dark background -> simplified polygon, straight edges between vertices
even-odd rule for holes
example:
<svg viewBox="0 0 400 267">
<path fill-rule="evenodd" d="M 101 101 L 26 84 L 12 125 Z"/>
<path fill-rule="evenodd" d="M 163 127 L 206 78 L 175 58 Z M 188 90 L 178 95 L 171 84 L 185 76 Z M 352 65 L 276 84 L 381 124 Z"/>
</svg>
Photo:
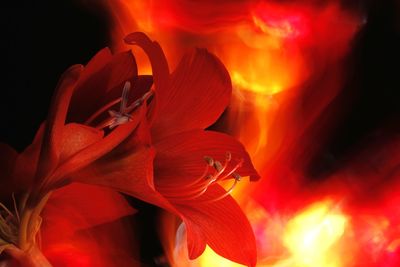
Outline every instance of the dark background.
<svg viewBox="0 0 400 267">
<path fill-rule="evenodd" d="M 2 11 L 0 16 L 2 37 L 1 46 L 1 60 L 2 64 L 1 79 L 1 114 L 3 114 L 3 120 L 1 124 L 0 141 L 8 143 L 18 150 L 24 149 L 30 143 L 41 121 L 45 119 L 52 94 L 60 76 L 69 66 L 79 63 L 84 64 L 100 49 L 104 47 L 109 43 L 108 28 L 108 15 L 99 5 L 84 9 L 82 5 L 77 5 L 78 1 L 64 0 L 41 0 L 37 1 L 7 1 L 5 6 L 1 7 Z"/>
<path fill-rule="evenodd" d="M 40 123 L 45 119 L 51 96 L 58 79 L 64 70 L 76 63 L 84 64 L 100 49 L 109 44 L 109 15 L 99 1 L 81 1 L 87 5 L 71 0 L 39 0 L 37 1 L 8 1 L 1 6 L 1 86 L 0 113 L 3 117 L 0 126 L 0 142 L 8 143 L 20 151 L 30 143 Z M 374 1 L 353 1 L 346 9 L 364 12 L 367 22 L 355 39 L 349 60 L 346 82 L 342 92 L 335 103 L 343 106 L 339 120 L 333 128 L 330 138 L 323 142 L 321 151 L 310 164 L 310 171 L 316 179 L 320 179 L 321 169 L 330 169 L 332 162 L 324 160 L 326 153 L 334 156 L 336 164 L 359 144 L 359 142 L 374 133 L 399 134 L 400 116 L 400 14 L 398 1 L 394 0 Z M 150 265 L 154 258 L 159 256 L 161 249 L 152 247 L 157 243 L 154 231 L 149 225 L 154 224 L 155 213 L 154 208 L 143 203 L 134 203 L 142 208 L 139 220 L 142 230 L 142 260 Z"/>
</svg>

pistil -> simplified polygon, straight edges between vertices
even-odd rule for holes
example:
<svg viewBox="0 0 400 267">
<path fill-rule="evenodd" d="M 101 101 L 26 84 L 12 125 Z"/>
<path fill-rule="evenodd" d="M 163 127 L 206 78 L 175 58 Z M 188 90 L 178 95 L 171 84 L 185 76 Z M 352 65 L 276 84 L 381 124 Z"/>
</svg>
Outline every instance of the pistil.
<svg viewBox="0 0 400 267">
<path fill-rule="evenodd" d="M 146 93 L 141 97 L 135 101 L 130 105 L 128 105 L 129 99 L 129 95 L 131 87 L 131 83 L 128 81 L 126 81 L 123 88 L 121 97 L 114 100 L 108 103 L 102 107 L 86 120 L 85 124 L 88 125 L 93 123 L 98 117 L 108 111 L 110 118 L 109 118 L 95 126 L 99 130 L 107 128 L 111 130 L 119 125 L 127 123 L 132 121 L 132 112 L 134 111 L 146 101 L 153 95 L 153 90 Z M 110 109 L 114 106 L 120 102 L 120 106 L 118 111 L 112 110 Z"/>
</svg>

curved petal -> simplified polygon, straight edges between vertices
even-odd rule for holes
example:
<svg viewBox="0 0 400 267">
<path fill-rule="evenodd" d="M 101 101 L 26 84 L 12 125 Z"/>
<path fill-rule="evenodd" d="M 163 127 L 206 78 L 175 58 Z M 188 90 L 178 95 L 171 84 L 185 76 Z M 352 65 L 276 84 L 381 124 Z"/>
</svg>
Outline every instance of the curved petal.
<svg viewBox="0 0 400 267">
<path fill-rule="evenodd" d="M 157 188 L 162 192 L 161 188 L 182 185 L 182 186 L 202 177 L 208 163 L 204 160 L 204 156 L 211 157 L 216 161 L 220 161 L 223 166 L 225 164 L 227 152 L 231 153 L 231 160 L 227 162 L 226 170 L 218 177 L 225 179 L 230 178 L 229 174 L 232 170 L 242 176 L 250 176 L 250 180 L 257 180 L 259 176 L 253 166 L 249 156 L 245 149 L 240 143 L 230 136 L 218 132 L 198 130 L 195 130 L 174 135 L 164 139 L 160 142 L 155 144 L 157 154 L 155 158 L 155 167 L 154 174 L 156 178 L 155 183 Z M 213 174 L 216 171 L 211 167 L 207 173 Z"/>
<path fill-rule="evenodd" d="M 142 48 L 149 58 L 152 69 L 154 80 L 155 85 L 157 89 L 166 88 L 168 80 L 169 70 L 168 64 L 166 58 L 162 49 L 158 43 L 149 39 L 144 33 L 140 32 L 135 32 L 127 35 L 124 39 L 127 44 L 136 45 Z"/>
<path fill-rule="evenodd" d="M 16 157 L 14 167 L 13 165 L 12 177 L 10 177 L 14 186 L 14 190 L 8 192 L 13 192 L 17 193 L 26 190 L 30 186 L 33 181 L 34 177 L 36 173 L 40 155 L 46 123 L 44 121 L 40 126 L 37 132 L 31 145 L 30 145 L 21 153 Z"/>
<path fill-rule="evenodd" d="M 79 152 L 70 157 L 64 162 L 47 178 L 42 191 L 53 189 L 63 185 L 67 182 L 68 175 L 90 164 L 112 150 L 116 147 L 134 132 L 140 122 L 144 118 L 145 112 L 145 106 L 141 106 L 132 116 L 132 121 L 119 126 L 99 142 L 95 142 L 79 151 Z"/>
<path fill-rule="evenodd" d="M 0 143 L 0 202 L 4 197 L 8 197 L 7 195 L 11 192 L 15 192 L 15 184 L 11 177 L 15 162 L 17 158 L 18 154 L 13 148 L 8 145 L 4 143 Z"/>
<path fill-rule="evenodd" d="M 85 168 L 71 175 L 71 180 L 77 182 L 105 186 L 134 197 L 141 200 L 166 209 L 176 214 L 179 214 L 173 206 L 161 195 L 154 189 L 152 171 L 152 164 L 154 156 L 154 149 L 147 147 L 142 147 L 131 153 L 124 153 L 117 155 L 108 155 Z"/>
<path fill-rule="evenodd" d="M 94 113 L 102 107 L 115 99 L 106 98 L 109 91 L 117 86 L 119 90 L 119 94 L 116 98 L 120 97 L 122 93 L 122 89 L 125 82 L 132 79 L 137 76 L 137 68 L 135 59 L 130 51 L 119 53 L 111 56 L 109 50 L 103 49 L 88 63 L 88 67 L 84 69 L 82 76 L 75 89 L 72 98 L 67 121 L 83 123 Z"/>
<path fill-rule="evenodd" d="M 90 60 L 86 65 L 84 71 L 81 76 L 78 83 L 82 84 L 87 82 L 87 80 L 97 73 L 102 69 L 111 61 L 113 56 L 109 48 L 107 47 L 106 47 L 97 52 L 97 54 L 90 59 Z"/>
<path fill-rule="evenodd" d="M 151 65 L 154 82 L 155 91 L 157 92 L 153 101 L 150 118 L 152 122 L 153 118 L 161 114 L 159 103 L 161 99 L 165 98 L 165 96 L 168 92 L 169 88 L 169 69 L 167 60 L 162 49 L 158 43 L 149 39 L 144 33 L 140 32 L 135 32 L 127 35 L 124 40 L 127 44 L 136 45 L 142 48 L 148 57 Z"/>
<path fill-rule="evenodd" d="M 98 130 L 87 126 L 74 123 L 69 124 L 65 125 L 63 133 L 62 141 L 60 151 L 60 156 L 59 163 L 63 162 L 78 152 L 92 144 L 99 141 L 103 138 L 103 131 Z"/>
<path fill-rule="evenodd" d="M 51 262 L 52 266 L 63 267 L 69 266 L 78 267 L 90 267 L 94 266 L 99 267 L 119 266 L 124 267 L 136 267 L 143 266 L 139 261 L 136 235 L 132 226 L 133 220 L 129 216 L 124 218 L 87 229 L 79 231 L 65 238 L 60 237 L 60 233 L 64 236 L 64 228 L 60 228 L 49 231 L 42 227 L 46 233 L 43 234 L 43 245 L 42 250 L 47 259 Z M 53 241 L 54 237 L 58 237 Z M 52 238 L 49 241 L 48 237 Z"/>
<path fill-rule="evenodd" d="M 42 145 L 37 174 L 38 180 L 45 176 L 46 173 L 50 172 L 57 162 L 59 155 L 63 129 L 70 101 L 73 91 L 82 71 L 83 67 L 80 65 L 74 65 L 67 70 L 61 77 L 52 101 L 52 104 L 50 108 L 43 139 L 47 141 L 42 143 Z"/>
<path fill-rule="evenodd" d="M 44 236 L 49 243 L 57 242 L 58 239 L 69 236 L 79 230 L 85 229 L 115 220 L 134 213 L 134 210 L 122 195 L 110 189 L 91 185 L 79 184 L 74 183 L 65 187 L 55 190 L 52 194 L 42 213 L 43 221 Z"/>
<path fill-rule="evenodd" d="M 204 129 L 213 124 L 221 115 L 228 105 L 231 98 L 232 87 L 230 77 L 226 69 L 219 59 L 204 49 L 197 49 L 183 57 L 175 71 L 171 75 L 171 80 L 169 86 L 165 92 L 160 92 L 156 87 L 155 95 L 161 95 L 158 99 L 158 114 L 154 119 L 152 126 L 152 136 L 155 141 L 160 140 L 164 137 L 172 134 L 195 129 Z"/>
<path fill-rule="evenodd" d="M 88 166 L 72 174 L 69 178 L 73 181 L 104 186 L 109 187 L 137 198 L 141 200 L 161 207 L 169 210 L 174 213 L 178 213 L 167 200 L 155 190 L 153 179 L 153 162 L 155 153 L 154 149 L 150 144 L 148 128 L 144 120 L 134 132 L 114 149 Z"/>
<path fill-rule="evenodd" d="M 204 196 L 200 197 L 196 203 L 189 202 L 184 205 L 176 205 L 177 210 L 183 215 L 183 219 L 187 228 L 187 236 L 189 256 L 192 259 L 197 258 L 203 251 L 206 243 L 219 255 L 232 261 L 249 266 L 255 266 L 257 257 L 255 237 L 249 222 L 241 209 L 232 197 L 228 196 L 220 200 L 211 203 L 206 201 L 208 199 L 215 199 L 226 191 L 218 185 L 214 185 L 209 188 Z"/>
</svg>

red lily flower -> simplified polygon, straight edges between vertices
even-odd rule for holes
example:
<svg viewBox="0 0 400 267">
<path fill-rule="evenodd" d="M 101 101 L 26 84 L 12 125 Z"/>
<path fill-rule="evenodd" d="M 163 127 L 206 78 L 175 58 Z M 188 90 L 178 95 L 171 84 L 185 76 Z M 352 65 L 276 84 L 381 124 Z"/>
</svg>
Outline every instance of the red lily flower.
<svg viewBox="0 0 400 267">
<path fill-rule="evenodd" d="M 254 235 L 244 214 L 229 193 L 242 176 L 249 176 L 253 180 L 258 178 L 247 153 L 241 144 L 227 135 L 203 130 L 214 122 L 221 114 L 229 102 L 231 91 L 229 75 L 219 60 L 204 50 L 198 50 L 186 56 L 176 70 L 170 75 L 164 54 L 158 44 L 149 40 L 144 34 L 135 33 L 127 37 L 126 41 L 141 46 L 149 56 L 153 68 L 154 90 L 154 99 L 148 100 L 151 93 L 146 93 L 152 78 L 137 76 L 135 63 L 131 53 L 123 53 L 112 56 L 107 49 L 100 51 L 82 71 L 82 66 L 74 66 L 65 73 L 60 83 L 46 122 L 39 130 L 32 145 L 16 158 L 14 172 L 4 180 L 16 181 L 22 177 L 26 177 L 20 184 L 25 185 L 20 192 L 30 188 L 28 197 L 16 214 L 22 213 L 19 232 L 12 236 L 18 236 L 18 241 L 8 241 L 26 250 L 34 242 L 40 220 L 39 216 L 49 192 L 72 181 L 101 185 L 109 187 L 162 207 L 180 216 L 186 225 L 190 258 L 195 258 L 201 254 L 207 244 L 223 257 L 254 267 L 256 260 Z M 217 183 L 227 179 L 233 179 L 233 187 L 227 191 Z M 143 119 L 149 102 L 148 121 Z M 136 90 L 129 94 L 129 87 L 133 82 Z M 119 103 L 120 111 L 109 111 Z M 111 114 L 111 119 L 104 118 L 106 110 Z M 122 98 L 117 97 L 123 86 Z M 96 97 L 93 101 L 94 88 Z"/>
<path fill-rule="evenodd" d="M 174 72 L 170 74 L 165 56 L 159 45 L 151 41 L 143 33 L 132 33 L 125 38 L 126 42 L 140 46 L 148 55 L 153 69 L 154 89 L 154 97 L 149 104 L 148 121 L 142 121 L 135 133 L 135 137 L 123 142 L 115 149 L 92 165 L 73 175 L 75 179 L 91 179 L 87 177 L 100 177 L 103 185 L 111 187 L 121 176 L 125 176 L 125 185 L 122 192 L 166 209 L 180 217 L 186 225 L 189 257 L 193 259 L 201 255 L 207 244 L 220 255 L 233 261 L 255 267 L 256 259 L 255 239 L 250 225 L 245 215 L 229 193 L 242 176 L 249 176 L 252 181 L 259 178 L 244 147 L 233 138 L 225 134 L 203 130 L 216 121 L 228 105 L 231 95 L 231 84 L 229 76 L 225 68 L 217 58 L 205 50 L 197 49 L 184 57 Z M 228 192 L 217 182 L 231 178 L 234 184 Z"/>
<path fill-rule="evenodd" d="M 36 235 L 39 229 L 41 219 L 40 214 L 51 192 L 73 181 L 69 174 L 77 171 L 107 153 L 132 134 L 145 113 L 145 105 L 140 105 L 143 101 L 141 92 L 147 90 L 152 79 L 148 77 L 138 77 L 135 61 L 130 52 L 120 53 L 113 56 L 108 49 L 103 49 L 94 60 L 90 61 L 86 68 L 79 65 L 74 66 L 67 70 L 61 78 L 54 97 L 47 121 L 42 124 L 36 135 L 32 144 L 20 154 L 16 153 L 13 149 L 4 144 L 0 145 L 1 164 L 0 189 L 0 200 L 9 199 L 15 195 L 22 197 L 19 201 L 14 200 L 15 209 L 9 209 L 2 204 L 0 226 L 0 250 L 5 249 L 18 258 L 22 252 L 34 251 L 37 255 L 36 242 Z M 136 105 L 131 110 L 131 115 L 127 121 L 112 131 L 107 129 L 121 124 L 118 118 L 104 116 L 102 106 L 112 108 L 120 102 L 121 98 L 116 96 L 121 95 L 123 85 L 129 86 L 129 82 L 134 83 L 138 87 L 146 90 L 135 90 L 132 97 L 137 99 Z M 118 212 L 109 212 L 106 217 L 99 215 L 95 223 L 102 223 L 132 213 L 132 208 L 125 204 Z M 104 194 L 104 189 L 91 188 L 87 194 L 100 194 L 106 199 L 112 200 L 114 204 L 125 203 L 125 199 L 116 192 Z M 96 184 L 99 179 L 83 179 L 83 183 Z M 86 120 L 97 122 L 97 127 L 88 126 Z M 96 94 L 96 98 L 89 98 L 89 91 Z M 40 264 L 45 265 L 44 257 Z M 114 186 L 119 187 L 117 182 Z"/>
</svg>

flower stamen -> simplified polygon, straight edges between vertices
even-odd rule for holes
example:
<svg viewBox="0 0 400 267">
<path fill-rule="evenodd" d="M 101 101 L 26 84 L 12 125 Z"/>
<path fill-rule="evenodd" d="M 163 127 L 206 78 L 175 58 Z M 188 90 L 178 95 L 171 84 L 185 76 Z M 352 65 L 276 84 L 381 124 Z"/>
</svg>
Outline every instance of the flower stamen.
<svg viewBox="0 0 400 267">
<path fill-rule="evenodd" d="M 208 200 L 203 201 L 202 203 L 206 203 L 213 202 L 220 200 L 228 196 L 233 190 L 241 179 L 241 176 L 236 173 L 233 173 L 236 175 L 233 175 L 234 179 L 234 183 L 232 185 L 225 193 L 218 197 L 214 199 Z"/>
<path fill-rule="evenodd" d="M 132 120 L 132 118 L 129 113 L 128 115 L 127 108 L 129 94 L 131 86 L 131 83 L 127 80 L 124 85 L 122 94 L 121 98 L 120 107 L 119 111 L 109 110 L 108 112 L 111 118 L 111 119 L 106 122 L 105 124 L 101 125 L 101 128 L 104 128 L 109 127 L 109 129 L 112 129 L 119 125 L 124 124 Z"/>
<path fill-rule="evenodd" d="M 230 152 L 227 152 L 225 158 L 224 165 L 219 161 L 215 160 L 209 156 L 205 156 L 204 160 L 206 163 L 205 169 L 201 176 L 193 181 L 179 186 L 178 192 L 177 189 L 177 185 L 176 184 L 168 186 L 159 186 L 158 189 L 162 192 L 165 197 L 169 198 L 174 201 L 181 202 L 196 199 L 200 197 L 205 194 L 209 187 L 213 184 L 230 177 L 234 178 L 234 182 L 227 192 L 220 196 L 214 199 L 208 200 L 201 200 L 201 202 L 210 202 L 217 201 L 225 197 L 231 193 L 241 179 L 241 176 L 236 172 L 242 165 L 244 159 L 240 159 L 236 165 L 231 169 L 227 171 L 229 164 L 232 160 L 232 156 Z M 209 173 L 209 169 L 212 167 L 214 170 L 213 174 Z M 179 189 L 185 189 L 185 193 L 183 195 Z"/>
<path fill-rule="evenodd" d="M 126 81 L 123 88 L 121 97 L 118 98 L 103 106 L 86 120 L 84 124 L 88 125 L 95 121 L 99 116 L 108 111 L 110 118 L 97 125 L 96 128 L 99 129 L 109 128 L 111 130 L 117 126 L 132 121 L 132 112 L 134 111 L 151 97 L 155 93 L 151 90 L 135 101 L 130 105 L 128 105 L 130 89 L 131 89 L 131 83 L 128 81 Z M 119 110 L 117 111 L 110 109 L 114 106 L 120 102 Z"/>
</svg>

